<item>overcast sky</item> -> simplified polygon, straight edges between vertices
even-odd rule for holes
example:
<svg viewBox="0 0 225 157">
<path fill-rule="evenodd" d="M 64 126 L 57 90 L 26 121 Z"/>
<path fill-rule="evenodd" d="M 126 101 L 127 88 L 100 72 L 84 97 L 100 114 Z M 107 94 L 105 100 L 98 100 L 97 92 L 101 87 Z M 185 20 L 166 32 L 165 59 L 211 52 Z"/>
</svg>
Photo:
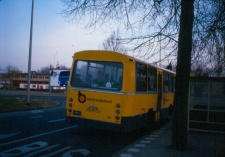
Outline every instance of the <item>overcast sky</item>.
<svg viewBox="0 0 225 157">
<path fill-rule="evenodd" d="M 113 30 L 107 31 L 103 31 L 99 30 L 95 31 L 83 29 L 85 25 L 77 25 L 75 21 L 70 22 L 58 13 L 63 9 L 63 4 L 58 0 L 35 0 L 34 7 L 33 39 L 32 61 L 31 70 L 37 70 L 50 64 L 55 65 L 59 62 L 59 64 L 71 67 L 73 53 L 80 50 L 95 49 L 99 49 L 99 47 L 106 38 L 110 35 Z M 8 65 L 16 66 L 17 67 L 24 72 L 27 72 L 28 66 L 29 42 L 30 31 L 31 13 L 31 8 L 32 0 L 1 0 L 0 4 L 0 66 L 2 70 Z"/>
</svg>

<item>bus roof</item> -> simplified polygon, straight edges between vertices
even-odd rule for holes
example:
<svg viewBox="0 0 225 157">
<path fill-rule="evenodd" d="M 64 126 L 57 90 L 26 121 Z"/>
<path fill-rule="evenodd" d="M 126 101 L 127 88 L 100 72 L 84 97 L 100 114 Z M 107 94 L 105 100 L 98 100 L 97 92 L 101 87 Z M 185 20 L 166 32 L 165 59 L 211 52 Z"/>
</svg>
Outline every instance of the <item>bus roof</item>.
<svg viewBox="0 0 225 157">
<path fill-rule="evenodd" d="M 118 58 L 120 58 L 119 61 L 123 61 L 127 59 L 130 61 L 140 62 L 141 63 L 152 66 L 153 67 L 160 69 L 164 71 L 166 71 L 170 73 L 176 74 L 175 72 L 168 69 L 157 66 L 142 60 L 125 54 L 120 53 L 120 52 L 104 50 L 86 50 L 82 51 L 79 51 L 74 53 L 74 57 L 75 57 L 82 59 L 83 59 L 85 55 L 85 59 L 90 60 L 88 59 L 92 60 L 96 58 L 94 57 L 97 55 L 90 55 L 90 53 L 98 53 L 99 55 L 98 54 L 98 59 L 107 60 L 107 59 L 112 60 L 118 61 Z M 109 56 L 102 55 L 104 54 L 106 53 L 110 53 L 114 55 L 107 55 Z"/>
</svg>

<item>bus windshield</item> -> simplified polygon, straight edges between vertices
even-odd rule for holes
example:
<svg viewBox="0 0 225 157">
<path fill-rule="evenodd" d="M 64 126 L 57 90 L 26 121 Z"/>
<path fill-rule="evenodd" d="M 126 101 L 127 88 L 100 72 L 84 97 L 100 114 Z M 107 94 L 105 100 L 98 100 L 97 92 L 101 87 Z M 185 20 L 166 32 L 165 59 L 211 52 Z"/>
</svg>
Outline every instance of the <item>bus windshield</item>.
<svg viewBox="0 0 225 157">
<path fill-rule="evenodd" d="M 117 91 L 121 90 L 122 86 L 123 68 L 123 64 L 118 62 L 109 62 L 97 61 L 93 61 L 77 60 L 79 61 L 75 61 L 73 71 L 72 73 L 71 86 L 77 87 L 101 89 L 104 90 L 113 90 Z"/>
</svg>

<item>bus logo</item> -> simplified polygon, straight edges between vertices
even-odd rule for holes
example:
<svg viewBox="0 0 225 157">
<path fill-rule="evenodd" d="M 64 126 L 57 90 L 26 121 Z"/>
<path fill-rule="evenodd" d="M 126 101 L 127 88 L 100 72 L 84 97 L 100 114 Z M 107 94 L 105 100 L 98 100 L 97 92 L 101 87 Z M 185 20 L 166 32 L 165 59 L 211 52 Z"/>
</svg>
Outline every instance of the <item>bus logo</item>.
<svg viewBox="0 0 225 157">
<path fill-rule="evenodd" d="M 79 91 L 78 94 L 78 101 L 81 103 L 85 103 L 86 101 L 86 96 Z"/>
</svg>

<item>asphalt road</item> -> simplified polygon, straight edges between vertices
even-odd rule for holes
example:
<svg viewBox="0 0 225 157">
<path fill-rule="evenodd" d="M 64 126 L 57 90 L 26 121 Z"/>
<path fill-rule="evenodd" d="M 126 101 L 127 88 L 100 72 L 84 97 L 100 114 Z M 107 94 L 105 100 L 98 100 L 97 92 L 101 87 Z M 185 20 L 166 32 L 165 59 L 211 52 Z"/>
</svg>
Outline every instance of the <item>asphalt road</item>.
<svg viewBox="0 0 225 157">
<path fill-rule="evenodd" d="M 51 96 L 51 100 L 59 102 L 61 105 L 57 107 L 48 109 L 7 113 L 0 114 L 0 157 L 22 156 L 27 157 L 34 156 L 41 156 L 45 157 L 52 156 L 61 156 L 65 157 L 76 156 L 106 157 L 111 156 L 133 142 L 146 134 L 146 131 L 128 133 L 124 134 L 120 134 L 113 132 L 106 131 L 89 128 L 83 128 L 79 126 L 75 126 L 67 123 L 65 117 L 65 96 Z M 49 99 L 48 95 L 32 95 L 31 99 L 32 98 Z M 0 96 L 17 97 L 23 97 L 26 95 L 6 94 L 5 95 L 0 93 Z"/>
</svg>

